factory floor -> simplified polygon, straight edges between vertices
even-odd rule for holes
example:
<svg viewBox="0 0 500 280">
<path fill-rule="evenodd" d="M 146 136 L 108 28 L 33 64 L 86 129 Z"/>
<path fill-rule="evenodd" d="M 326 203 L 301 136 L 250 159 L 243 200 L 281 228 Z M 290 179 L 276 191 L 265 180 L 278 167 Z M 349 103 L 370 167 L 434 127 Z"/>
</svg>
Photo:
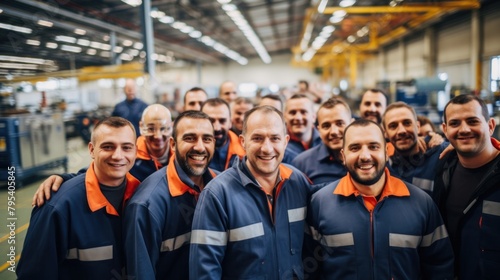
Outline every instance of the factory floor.
<svg viewBox="0 0 500 280">
<path fill-rule="evenodd" d="M 62 167 L 42 172 L 37 176 L 23 182 L 15 181 L 16 188 L 14 192 L 10 192 L 6 183 L 0 184 L 0 279 L 5 280 L 17 279 L 14 271 L 17 267 L 27 229 L 29 225 L 29 221 L 32 209 L 31 205 L 32 197 L 42 181 L 50 175 L 65 172 Z M 86 145 L 81 138 L 72 138 L 67 142 L 68 172 L 76 172 L 81 168 L 87 166 L 90 162 L 90 156 Z"/>
</svg>

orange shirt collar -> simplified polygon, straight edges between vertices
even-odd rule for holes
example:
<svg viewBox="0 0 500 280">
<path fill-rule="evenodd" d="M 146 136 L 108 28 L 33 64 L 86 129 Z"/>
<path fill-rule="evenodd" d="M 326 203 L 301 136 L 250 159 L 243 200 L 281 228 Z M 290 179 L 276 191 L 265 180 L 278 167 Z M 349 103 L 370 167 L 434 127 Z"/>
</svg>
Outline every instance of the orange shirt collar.
<svg viewBox="0 0 500 280">
<path fill-rule="evenodd" d="M 174 155 L 170 159 L 166 169 L 166 173 L 168 184 L 169 191 L 172 197 L 181 196 L 187 192 L 194 196 L 200 195 L 198 191 L 192 188 L 183 182 L 179 176 L 175 166 Z M 213 178 L 216 174 L 210 169 L 209 169 L 210 172 Z"/>
<path fill-rule="evenodd" d="M 85 184 L 88 204 L 91 211 L 94 212 L 103 208 L 104 207 L 106 208 L 106 212 L 111 215 L 120 216 L 116 210 L 109 202 L 103 194 L 100 189 L 99 183 L 94 170 L 94 162 L 91 162 L 85 178 Z M 127 172 L 126 177 L 127 182 L 123 202 L 127 201 L 132 195 L 137 187 L 141 182 Z"/>
<path fill-rule="evenodd" d="M 155 159 L 153 159 L 148 151 L 145 137 L 141 135 L 137 139 L 136 143 L 137 147 L 137 159 L 148 160 L 153 160 L 155 164 L 157 170 L 164 166 L 163 165 Z M 169 149 L 169 157 L 171 158 L 173 157 L 173 153 L 172 149 Z"/>
<path fill-rule="evenodd" d="M 404 182 L 399 179 L 395 177 L 391 176 L 389 171 L 386 167 L 384 171 L 387 179 L 383 188 L 381 196 L 379 200 L 387 196 L 409 196 L 410 194 L 408 189 Z M 349 173 L 341 179 L 333 193 L 339 195 L 348 196 L 353 195 L 357 196 L 361 193 L 357 190 L 352 182 L 352 178 Z"/>
<path fill-rule="evenodd" d="M 229 169 L 230 158 L 231 160 L 232 155 L 237 155 L 240 159 L 241 160 L 246 153 L 241 144 L 239 140 L 239 136 L 237 135 L 232 131 L 228 131 L 229 139 L 229 144 L 226 161 L 225 165 L 225 169 Z"/>
</svg>

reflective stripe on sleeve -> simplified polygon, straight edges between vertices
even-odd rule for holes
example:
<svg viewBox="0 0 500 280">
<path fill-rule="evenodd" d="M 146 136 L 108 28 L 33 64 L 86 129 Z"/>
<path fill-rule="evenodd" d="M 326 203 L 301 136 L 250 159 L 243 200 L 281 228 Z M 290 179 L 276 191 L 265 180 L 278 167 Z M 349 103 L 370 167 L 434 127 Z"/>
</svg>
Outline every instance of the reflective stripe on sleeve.
<svg viewBox="0 0 500 280">
<path fill-rule="evenodd" d="M 423 238 L 420 245 L 422 247 L 426 247 L 430 246 L 435 242 L 444 238 L 448 238 L 448 234 L 445 225 L 442 225 L 438 227 L 433 232 L 424 236 L 423 237 Z"/>
<path fill-rule="evenodd" d="M 292 209 L 288 210 L 288 218 L 290 223 L 295 222 L 302 221 L 305 219 L 306 213 L 306 207 L 304 207 L 300 208 Z"/>
<path fill-rule="evenodd" d="M 264 231 L 263 224 L 261 223 L 257 223 L 234 229 L 229 230 L 229 241 L 232 242 L 241 241 L 262 236 L 264 235 Z"/>
<path fill-rule="evenodd" d="M 418 178 L 414 177 L 412 181 L 413 184 L 422 189 L 426 191 L 432 192 L 434 188 L 434 181 L 432 180 L 422 178 Z"/>
<path fill-rule="evenodd" d="M 482 210 L 483 214 L 487 214 L 496 216 L 500 216 L 500 204 L 499 202 L 489 201 L 485 200 L 484 202 L 483 200 L 483 206 Z"/>
<path fill-rule="evenodd" d="M 100 261 L 113 259 L 113 245 L 109 245 L 107 246 L 98 247 L 92 248 L 83 249 L 73 248 L 68 250 L 66 258 L 69 259 L 77 259 L 81 261 Z"/>
<path fill-rule="evenodd" d="M 189 232 L 163 241 L 161 247 L 161 252 L 174 251 L 174 250 L 178 249 L 184 245 L 189 244 L 191 236 L 191 232 Z"/>
<path fill-rule="evenodd" d="M 214 231 L 208 230 L 192 230 L 191 235 L 191 243 L 194 244 L 210 245 L 217 246 L 223 246 L 227 245 L 227 232 Z"/>
</svg>

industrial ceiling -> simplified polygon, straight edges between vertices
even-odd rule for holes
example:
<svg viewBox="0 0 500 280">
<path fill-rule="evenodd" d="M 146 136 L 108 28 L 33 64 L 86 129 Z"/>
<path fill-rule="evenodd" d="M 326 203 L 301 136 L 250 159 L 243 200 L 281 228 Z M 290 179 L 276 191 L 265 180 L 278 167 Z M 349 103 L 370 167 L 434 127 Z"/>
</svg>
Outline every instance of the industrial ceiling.
<svg viewBox="0 0 500 280">
<path fill-rule="evenodd" d="M 152 22 L 154 41 L 154 53 L 151 57 L 158 64 L 173 64 L 183 62 L 214 64 L 234 61 L 245 66 L 249 59 L 258 57 L 265 63 L 271 63 L 273 55 L 284 53 L 294 53 L 293 64 L 300 66 L 320 66 L 342 54 L 358 53 L 362 55 L 372 52 L 383 46 L 456 12 L 471 9 L 477 9 L 487 1 L 473 0 L 282 0 L 62 0 L 10 0 L 0 2 L 0 81 L 6 78 L 73 71 L 90 66 L 100 66 L 145 61 L 143 34 L 143 22 Z M 149 12 L 149 17 L 145 21 L 141 15 Z"/>
</svg>

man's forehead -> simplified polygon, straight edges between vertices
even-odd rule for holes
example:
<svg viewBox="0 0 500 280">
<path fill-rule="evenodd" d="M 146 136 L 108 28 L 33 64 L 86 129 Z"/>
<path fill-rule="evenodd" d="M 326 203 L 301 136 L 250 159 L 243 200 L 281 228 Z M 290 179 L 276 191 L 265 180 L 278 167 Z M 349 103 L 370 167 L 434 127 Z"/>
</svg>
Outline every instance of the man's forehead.
<svg viewBox="0 0 500 280">
<path fill-rule="evenodd" d="M 158 118 L 153 118 L 155 119 L 150 119 L 145 121 L 145 124 L 148 126 L 167 126 L 171 124 L 171 121 L 170 121 L 166 119 Z"/>
</svg>

